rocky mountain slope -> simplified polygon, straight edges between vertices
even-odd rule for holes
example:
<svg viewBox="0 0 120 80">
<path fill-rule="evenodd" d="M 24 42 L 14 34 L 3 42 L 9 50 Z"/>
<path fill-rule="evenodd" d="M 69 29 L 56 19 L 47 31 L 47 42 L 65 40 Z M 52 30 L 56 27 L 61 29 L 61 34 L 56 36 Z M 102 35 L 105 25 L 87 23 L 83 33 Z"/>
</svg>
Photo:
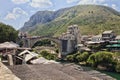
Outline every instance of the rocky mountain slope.
<svg viewBox="0 0 120 80">
<path fill-rule="evenodd" d="M 78 5 L 73 7 L 61 9 L 57 11 L 40 11 L 33 15 L 28 22 L 26 22 L 22 28 L 20 30 L 24 32 L 28 32 L 32 35 L 40 35 L 44 36 L 47 35 L 54 36 L 58 36 L 62 33 L 66 31 L 67 27 L 70 25 L 75 24 L 79 25 L 79 27 L 81 31 L 82 34 L 98 34 L 104 31 L 105 30 L 113 30 L 118 34 L 120 34 L 120 12 L 118 12 L 111 8 L 105 6 L 95 5 Z"/>
</svg>

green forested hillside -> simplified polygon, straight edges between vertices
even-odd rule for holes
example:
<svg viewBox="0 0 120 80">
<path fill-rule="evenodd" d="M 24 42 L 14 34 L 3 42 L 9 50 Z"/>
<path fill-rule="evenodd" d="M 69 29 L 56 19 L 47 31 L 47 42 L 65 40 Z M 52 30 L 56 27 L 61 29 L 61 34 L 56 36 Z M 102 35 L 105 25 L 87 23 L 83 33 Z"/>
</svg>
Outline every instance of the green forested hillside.
<svg viewBox="0 0 120 80">
<path fill-rule="evenodd" d="M 15 42 L 18 37 L 18 31 L 15 30 L 12 26 L 1 23 L 0 24 L 0 43 L 6 42 L 7 41 L 11 41 Z"/>
<path fill-rule="evenodd" d="M 35 27 L 30 30 L 29 29 L 29 33 L 32 35 L 43 35 L 41 36 L 45 35 L 58 36 L 62 33 L 66 31 L 67 27 L 70 25 L 75 24 L 79 25 L 80 30 L 82 34 L 98 34 L 104 31 L 105 30 L 113 30 L 118 34 L 120 34 L 120 12 L 118 12 L 111 8 L 103 6 L 95 5 L 80 5 L 78 6 L 73 7 L 57 10 L 59 11 L 51 12 L 53 13 L 49 14 L 49 17 L 50 17 L 51 14 L 51 16 L 50 20 L 44 23 L 40 23 L 39 25 L 39 21 L 36 25 L 33 26 Z M 50 18 L 46 18 L 44 16 L 44 19 L 48 19 Z"/>
</svg>

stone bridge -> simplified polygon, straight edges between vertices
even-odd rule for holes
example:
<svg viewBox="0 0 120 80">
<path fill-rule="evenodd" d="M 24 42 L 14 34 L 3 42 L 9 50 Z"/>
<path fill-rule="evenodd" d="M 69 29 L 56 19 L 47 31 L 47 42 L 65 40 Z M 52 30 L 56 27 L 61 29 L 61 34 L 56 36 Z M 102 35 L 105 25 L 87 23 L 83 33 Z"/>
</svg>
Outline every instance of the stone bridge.
<svg viewBox="0 0 120 80">
<path fill-rule="evenodd" d="M 74 48 L 70 46 L 74 43 L 71 42 L 74 42 L 70 40 L 66 40 L 60 39 L 56 37 L 42 36 L 32 36 L 34 37 L 26 38 L 23 39 L 24 43 L 24 47 L 32 48 L 35 43 L 41 40 L 48 39 L 56 43 L 59 50 L 59 54 L 61 55 L 65 55 L 72 52 Z"/>
<path fill-rule="evenodd" d="M 56 37 L 52 37 L 44 36 L 33 36 L 35 37 L 25 38 L 24 39 L 24 47 L 32 48 L 35 43 L 41 40 L 48 39 L 56 43 L 59 50 L 60 55 L 62 52 L 62 40 Z"/>
<path fill-rule="evenodd" d="M 42 36 L 33 36 L 35 37 L 26 38 L 25 41 L 24 47 L 31 47 L 32 48 L 35 43 L 41 40 L 48 39 L 56 43 L 59 48 L 61 45 L 61 40 L 58 38 L 54 37 Z"/>
</svg>

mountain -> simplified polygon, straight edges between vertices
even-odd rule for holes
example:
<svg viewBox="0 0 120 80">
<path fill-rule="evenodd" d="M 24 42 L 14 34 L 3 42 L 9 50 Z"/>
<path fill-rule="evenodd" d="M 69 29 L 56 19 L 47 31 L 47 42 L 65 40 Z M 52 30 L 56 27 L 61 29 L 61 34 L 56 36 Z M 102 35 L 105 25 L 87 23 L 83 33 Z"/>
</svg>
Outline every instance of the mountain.
<svg viewBox="0 0 120 80">
<path fill-rule="evenodd" d="M 40 11 L 38 12 L 32 16 L 28 22 L 25 22 L 24 27 L 20 29 L 23 31 L 26 31 L 32 29 L 33 29 L 36 24 L 44 24 L 53 20 L 53 16 L 50 16 L 55 12 L 49 11 Z"/>
<path fill-rule="evenodd" d="M 66 31 L 67 27 L 70 25 L 75 24 L 79 25 L 79 26 L 81 33 L 82 34 L 86 35 L 87 34 L 98 34 L 104 31 L 105 30 L 113 30 L 118 34 L 120 34 L 120 30 L 119 32 L 120 26 L 120 12 L 118 12 L 115 10 L 109 7 L 97 5 L 78 5 L 73 7 L 61 9 L 57 11 L 40 11 L 33 15 L 28 22 L 26 22 L 22 28 L 20 30 L 24 32 L 26 31 L 30 33 L 32 35 L 38 35 L 43 36 L 47 35 L 52 36 L 58 36 L 62 33 Z"/>
</svg>

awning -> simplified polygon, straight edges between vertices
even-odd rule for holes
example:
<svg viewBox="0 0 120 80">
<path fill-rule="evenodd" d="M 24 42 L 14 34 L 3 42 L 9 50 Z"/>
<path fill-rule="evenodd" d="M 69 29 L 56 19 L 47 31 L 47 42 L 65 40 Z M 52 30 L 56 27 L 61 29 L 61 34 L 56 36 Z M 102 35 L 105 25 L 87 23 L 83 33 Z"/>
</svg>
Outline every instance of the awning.
<svg viewBox="0 0 120 80">
<path fill-rule="evenodd" d="M 112 45 L 106 45 L 106 47 L 112 47 Z"/>
<path fill-rule="evenodd" d="M 120 40 L 117 40 L 118 43 L 120 43 Z"/>
<path fill-rule="evenodd" d="M 99 41 L 95 42 L 93 41 L 89 41 L 85 43 L 90 44 L 97 44 L 104 43 L 104 41 Z"/>
<path fill-rule="evenodd" d="M 110 43 L 120 43 L 120 40 L 116 40 L 114 41 L 110 41 Z"/>
<path fill-rule="evenodd" d="M 111 44 L 113 45 L 108 45 L 105 47 L 114 47 L 112 48 L 116 47 L 120 47 L 120 44 Z"/>
<path fill-rule="evenodd" d="M 90 51 L 91 51 L 91 49 L 86 47 L 82 47 L 81 50 Z"/>
<path fill-rule="evenodd" d="M 113 44 L 112 47 L 120 47 L 120 44 Z"/>
</svg>

